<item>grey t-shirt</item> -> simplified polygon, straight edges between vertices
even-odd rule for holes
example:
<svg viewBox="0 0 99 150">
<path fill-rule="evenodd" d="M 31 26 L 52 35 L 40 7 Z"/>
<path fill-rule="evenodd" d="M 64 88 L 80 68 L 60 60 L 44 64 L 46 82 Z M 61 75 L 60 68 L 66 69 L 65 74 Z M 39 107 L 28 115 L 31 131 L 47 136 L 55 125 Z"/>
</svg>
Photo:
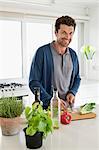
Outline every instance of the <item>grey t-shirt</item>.
<svg viewBox="0 0 99 150">
<path fill-rule="evenodd" d="M 52 42 L 50 45 L 53 57 L 54 67 L 53 83 L 53 87 L 54 85 L 55 89 L 56 87 L 59 93 L 59 97 L 64 100 L 67 100 L 65 99 L 66 95 L 66 94 L 68 91 L 70 83 L 72 71 L 73 70 L 73 66 L 69 50 L 69 49 L 68 47 L 66 53 L 62 55 L 58 54 L 56 50 L 54 48 Z"/>
</svg>

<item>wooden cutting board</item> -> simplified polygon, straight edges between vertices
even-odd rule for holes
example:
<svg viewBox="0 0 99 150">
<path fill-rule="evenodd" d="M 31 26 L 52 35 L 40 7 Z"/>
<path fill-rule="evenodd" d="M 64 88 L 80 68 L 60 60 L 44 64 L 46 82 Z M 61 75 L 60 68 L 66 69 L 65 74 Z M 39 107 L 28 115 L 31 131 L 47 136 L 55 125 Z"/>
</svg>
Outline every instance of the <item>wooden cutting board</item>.
<svg viewBox="0 0 99 150">
<path fill-rule="evenodd" d="M 81 114 L 78 112 L 74 112 L 70 114 L 72 115 L 72 121 L 76 120 L 89 119 L 97 117 L 95 116 L 97 115 L 93 112 L 86 114 Z"/>
</svg>

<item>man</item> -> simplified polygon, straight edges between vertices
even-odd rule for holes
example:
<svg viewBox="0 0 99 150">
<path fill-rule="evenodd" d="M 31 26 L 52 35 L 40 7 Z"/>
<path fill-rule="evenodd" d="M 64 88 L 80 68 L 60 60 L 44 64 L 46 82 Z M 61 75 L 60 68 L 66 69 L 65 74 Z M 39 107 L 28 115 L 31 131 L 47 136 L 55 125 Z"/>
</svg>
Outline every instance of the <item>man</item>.
<svg viewBox="0 0 99 150">
<path fill-rule="evenodd" d="M 29 82 L 29 86 L 32 92 L 34 92 L 34 87 L 40 87 L 40 98 L 43 103 L 43 107 L 46 108 L 47 108 L 50 103 L 50 101 L 52 97 L 52 87 L 53 87 L 57 88 L 59 95 L 60 100 L 61 98 L 61 103 L 64 108 L 66 100 L 69 104 L 73 104 L 75 101 L 75 96 L 78 90 L 80 84 L 79 67 L 78 59 L 76 54 L 75 51 L 68 47 L 71 41 L 75 30 L 76 24 L 74 19 L 68 16 L 62 16 L 56 20 L 55 26 L 55 30 L 56 40 L 51 43 L 45 45 L 39 48 L 38 49 L 32 62 L 30 71 Z"/>
</svg>

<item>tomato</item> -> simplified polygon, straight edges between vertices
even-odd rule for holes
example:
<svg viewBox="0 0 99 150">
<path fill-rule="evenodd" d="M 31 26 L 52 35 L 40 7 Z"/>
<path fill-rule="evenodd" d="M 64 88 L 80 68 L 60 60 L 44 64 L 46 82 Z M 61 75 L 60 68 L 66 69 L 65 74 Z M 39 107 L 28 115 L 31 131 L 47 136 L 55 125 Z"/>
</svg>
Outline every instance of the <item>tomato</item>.
<svg viewBox="0 0 99 150">
<path fill-rule="evenodd" d="M 61 123 L 64 124 L 69 124 L 70 123 L 72 118 L 71 114 L 67 112 L 63 112 L 61 115 Z"/>
</svg>

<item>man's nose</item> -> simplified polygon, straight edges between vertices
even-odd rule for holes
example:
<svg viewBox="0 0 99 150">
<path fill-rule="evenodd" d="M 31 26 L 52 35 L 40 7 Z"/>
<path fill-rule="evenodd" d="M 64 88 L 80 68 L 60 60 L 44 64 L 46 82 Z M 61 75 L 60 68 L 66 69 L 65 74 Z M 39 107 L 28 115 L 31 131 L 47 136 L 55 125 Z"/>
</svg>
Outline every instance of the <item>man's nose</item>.
<svg viewBox="0 0 99 150">
<path fill-rule="evenodd" d="M 70 39 L 70 35 L 69 34 L 65 34 L 65 36 L 63 36 L 67 39 Z"/>
</svg>

